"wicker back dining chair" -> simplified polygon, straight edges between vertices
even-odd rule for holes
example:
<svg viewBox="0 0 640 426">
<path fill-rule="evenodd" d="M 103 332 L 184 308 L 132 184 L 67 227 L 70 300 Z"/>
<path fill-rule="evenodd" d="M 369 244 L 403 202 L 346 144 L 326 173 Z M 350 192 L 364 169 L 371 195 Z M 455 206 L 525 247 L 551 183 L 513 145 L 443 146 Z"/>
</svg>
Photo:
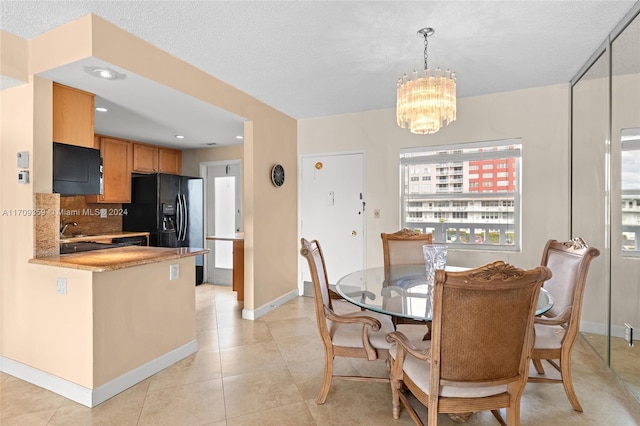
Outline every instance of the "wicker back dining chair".
<svg viewBox="0 0 640 426">
<path fill-rule="evenodd" d="M 424 256 L 422 246 L 426 244 L 432 244 L 432 234 L 425 234 L 416 232 L 405 228 L 394 233 L 382 233 L 381 236 L 383 249 L 384 265 L 386 267 L 393 265 L 424 264 Z"/>
<path fill-rule="evenodd" d="M 504 424 L 499 409 L 506 408 L 507 425 L 519 425 L 520 399 L 527 381 L 528 366 L 534 339 L 533 324 L 539 290 L 543 282 L 551 276 L 550 270 L 544 266 L 529 270 L 522 270 L 501 261 L 478 268 L 462 272 L 436 271 L 434 297 L 434 308 L 431 344 L 428 349 L 419 350 L 399 331 L 389 334 L 387 339 L 396 343 L 390 348 L 392 398 L 394 419 L 399 419 L 401 401 L 417 425 L 422 423 L 404 389 L 408 389 L 418 401 L 427 407 L 427 425 L 437 425 L 439 413 L 463 413 L 490 410 L 499 421 Z"/>
<path fill-rule="evenodd" d="M 424 264 L 423 246 L 427 244 L 432 244 L 432 234 L 419 233 L 406 228 L 394 233 L 381 233 L 385 272 L 385 279 L 390 279 L 390 267 L 397 265 Z M 425 340 L 429 340 L 430 332 L 429 328 L 430 322 L 399 317 L 393 317 L 394 325 L 401 324 L 428 325 L 424 337 Z M 391 295 L 382 295 L 393 300 Z"/>
<path fill-rule="evenodd" d="M 394 326 L 389 316 L 373 312 L 362 312 L 358 311 L 339 315 L 333 311 L 332 300 L 330 296 L 325 262 L 321 247 L 317 240 L 308 241 L 302 237 L 300 254 L 308 261 L 314 292 L 316 319 L 318 329 L 324 348 L 324 373 L 322 386 L 316 404 L 324 404 L 333 378 L 360 381 L 366 380 L 388 382 L 388 378 L 357 376 L 333 375 L 334 356 L 362 358 L 372 361 L 380 358 L 387 359 L 390 345 L 385 338 L 386 334 L 394 331 Z"/>
<path fill-rule="evenodd" d="M 579 333 L 581 310 L 588 270 L 592 260 L 601 253 L 597 248 L 589 247 L 583 239 L 578 237 L 566 242 L 559 242 L 555 240 L 550 240 L 546 243 L 542 256 L 541 265 L 549 267 L 554 276 L 544 283 L 544 287 L 551 295 L 554 301 L 553 307 L 540 318 L 536 318 L 535 325 L 536 338 L 532 358 L 537 374 L 529 375 L 529 382 L 563 383 L 566 394 L 574 410 L 579 412 L 583 411 L 573 387 L 571 372 L 571 352 L 576 339 Z M 543 360 L 560 372 L 560 378 L 547 376 L 543 367 Z"/>
</svg>

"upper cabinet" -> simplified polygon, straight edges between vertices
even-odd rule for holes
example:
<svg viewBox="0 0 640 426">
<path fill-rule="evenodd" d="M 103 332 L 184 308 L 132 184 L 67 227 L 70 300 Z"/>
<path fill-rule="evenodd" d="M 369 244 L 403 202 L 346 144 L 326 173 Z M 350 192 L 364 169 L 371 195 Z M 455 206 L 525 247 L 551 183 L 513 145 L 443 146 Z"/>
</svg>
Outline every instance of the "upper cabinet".
<svg viewBox="0 0 640 426">
<path fill-rule="evenodd" d="M 179 175 L 181 172 L 181 158 L 182 154 L 180 150 L 139 143 L 133 143 L 133 172 L 144 173 L 162 173 L 175 174 Z"/>
<path fill-rule="evenodd" d="M 103 193 L 99 195 L 92 195 L 86 196 L 86 203 L 126 203 L 131 202 L 131 171 L 132 145 L 129 141 L 106 137 L 100 137 L 99 140 L 101 155 L 103 160 Z"/>
<path fill-rule="evenodd" d="M 61 85 L 57 83 L 53 83 L 53 141 L 74 145 L 94 148 L 94 95 L 77 89 Z"/>
</svg>

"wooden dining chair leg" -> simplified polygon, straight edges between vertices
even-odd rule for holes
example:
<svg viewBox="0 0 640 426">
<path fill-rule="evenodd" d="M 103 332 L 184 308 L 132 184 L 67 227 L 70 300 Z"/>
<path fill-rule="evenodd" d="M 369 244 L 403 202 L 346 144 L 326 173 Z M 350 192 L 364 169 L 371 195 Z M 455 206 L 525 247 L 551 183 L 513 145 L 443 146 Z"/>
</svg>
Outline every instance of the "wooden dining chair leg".
<svg viewBox="0 0 640 426">
<path fill-rule="evenodd" d="M 500 412 L 500 410 L 491 410 L 491 412 L 493 415 L 498 421 L 502 426 L 506 426 L 506 423 L 502 416 Z"/>
<path fill-rule="evenodd" d="M 399 394 L 401 391 L 401 382 L 396 380 L 390 380 L 392 395 L 393 417 L 395 420 L 399 419 L 400 413 L 400 398 Z"/>
<path fill-rule="evenodd" d="M 533 359 L 532 361 L 535 368 L 538 374 L 542 375 L 546 374 L 542 365 L 542 361 L 539 359 Z"/>
<path fill-rule="evenodd" d="M 583 408 L 579 402 L 573 386 L 571 371 L 570 358 L 569 354 L 562 354 L 560 362 L 561 373 L 562 381 L 565 391 L 570 402 L 574 410 L 578 412 L 583 412 Z"/>
<path fill-rule="evenodd" d="M 317 404 L 324 404 L 328 395 L 333 375 L 334 356 L 325 353 L 324 362 L 324 374 L 323 381 L 320 393 L 317 400 Z"/>
</svg>

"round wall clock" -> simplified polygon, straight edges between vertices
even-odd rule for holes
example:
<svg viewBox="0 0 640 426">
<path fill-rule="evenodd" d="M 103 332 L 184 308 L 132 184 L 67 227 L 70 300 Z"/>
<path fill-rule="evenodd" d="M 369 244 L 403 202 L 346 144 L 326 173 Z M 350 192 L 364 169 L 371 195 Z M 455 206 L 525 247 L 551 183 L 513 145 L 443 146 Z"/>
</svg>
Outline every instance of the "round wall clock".
<svg viewBox="0 0 640 426">
<path fill-rule="evenodd" d="M 282 165 L 278 164 L 277 164 L 273 166 L 271 173 L 271 179 L 273 184 L 277 187 L 279 187 L 283 185 L 285 177 L 284 169 Z"/>
</svg>

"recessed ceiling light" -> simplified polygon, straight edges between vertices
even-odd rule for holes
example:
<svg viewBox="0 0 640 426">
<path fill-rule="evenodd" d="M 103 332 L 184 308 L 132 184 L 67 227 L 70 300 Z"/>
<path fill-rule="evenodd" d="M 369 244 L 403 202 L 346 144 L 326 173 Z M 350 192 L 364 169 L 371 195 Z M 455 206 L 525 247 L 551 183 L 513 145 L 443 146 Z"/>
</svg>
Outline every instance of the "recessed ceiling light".
<svg viewBox="0 0 640 426">
<path fill-rule="evenodd" d="M 243 139 L 243 136 L 242 135 L 238 135 L 237 137 L 236 135 L 236 139 L 240 139 L 239 140 Z"/>
<path fill-rule="evenodd" d="M 179 139 L 183 139 L 186 138 L 182 135 L 175 135 L 175 138 Z"/>
<path fill-rule="evenodd" d="M 107 80 L 121 80 L 126 78 L 126 75 L 118 72 L 110 68 L 106 67 L 92 67 L 86 66 L 88 67 L 84 67 L 85 72 L 96 77 Z"/>
<path fill-rule="evenodd" d="M 108 110 L 107 108 L 103 107 L 96 107 L 95 110 L 101 112 L 107 112 Z"/>
</svg>

